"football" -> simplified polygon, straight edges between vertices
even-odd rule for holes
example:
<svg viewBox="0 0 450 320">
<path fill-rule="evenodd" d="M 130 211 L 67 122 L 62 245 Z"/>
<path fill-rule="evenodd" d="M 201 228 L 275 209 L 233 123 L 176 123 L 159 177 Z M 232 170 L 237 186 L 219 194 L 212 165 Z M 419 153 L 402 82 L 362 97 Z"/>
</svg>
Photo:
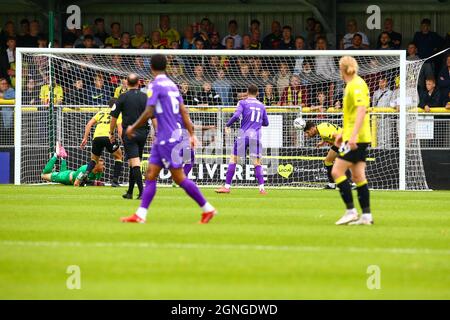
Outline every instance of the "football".
<svg viewBox="0 0 450 320">
<path fill-rule="evenodd" d="M 293 123 L 295 128 L 298 130 L 303 130 L 306 124 L 306 121 L 303 119 L 299 117 L 295 119 Z"/>
</svg>

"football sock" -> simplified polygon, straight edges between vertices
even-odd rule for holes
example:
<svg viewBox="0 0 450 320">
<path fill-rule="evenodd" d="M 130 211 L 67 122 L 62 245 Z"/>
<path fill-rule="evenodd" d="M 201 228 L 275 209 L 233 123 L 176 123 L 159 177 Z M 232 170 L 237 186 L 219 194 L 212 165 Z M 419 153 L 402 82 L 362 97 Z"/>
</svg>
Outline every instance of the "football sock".
<svg viewBox="0 0 450 320">
<path fill-rule="evenodd" d="M 331 173 L 332 171 L 333 164 L 334 163 L 330 162 L 325 161 L 324 164 L 325 168 L 326 168 L 328 180 L 330 183 L 334 183 L 334 180 Z"/>
<path fill-rule="evenodd" d="M 61 159 L 60 162 L 60 172 L 63 172 L 67 170 L 67 163 L 66 159 Z"/>
<path fill-rule="evenodd" d="M 352 174 L 350 170 L 348 170 L 346 171 L 346 175 L 348 179 L 348 180 L 352 181 Z"/>
<path fill-rule="evenodd" d="M 184 163 L 183 169 L 185 176 L 188 177 L 188 175 L 191 170 L 193 166 L 192 163 L 186 163 L 185 165 Z"/>
<path fill-rule="evenodd" d="M 207 202 L 196 184 L 192 181 L 186 178 L 180 183 L 180 187 L 184 189 L 187 194 L 201 207 L 203 208 Z M 212 210 L 207 210 L 210 211 Z"/>
<path fill-rule="evenodd" d="M 139 194 L 142 194 L 143 190 L 142 174 L 141 173 L 140 166 L 136 166 L 132 168 L 133 175 L 134 177 L 134 181 L 135 181 L 137 185 L 139 190 Z"/>
<path fill-rule="evenodd" d="M 232 180 L 234 176 L 236 168 L 236 163 L 230 163 L 228 166 L 226 176 L 225 186 L 228 190 L 230 188 Z"/>
<path fill-rule="evenodd" d="M 90 160 L 90 162 L 88 164 L 87 168 L 85 172 L 87 174 L 91 173 L 95 166 L 96 166 L 97 162 L 94 160 Z"/>
<path fill-rule="evenodd" d="M 133 193 L 135 181 L 133 171 L 131 167 L 129 169 L 129 185 L 127 193 L 132 195 Z"/>
<path fill-rule="evenodd" d="M 122 168 L 123 164 L 122 160 L 116 160 L 114 161 L 113 178 L 113 182 L 119 183 L 119 178 L 122 172 Z"/>
<path fill-rule="evenodd" d="M 156 180 L 146 180 L 145 188 L 142 194 L 142 198 L 140 206 L 136 212 L 136 213 L 141 219 L 145 220 L 147 215 L 148 208 L 156 193 Z M 133 167 L 136 168 L 138 167 Z"/>
<path fill-rule="evenodd" d="M 42 172 L 42 174 L 46 174 L 51 173 L 54 167 L 57 160 L 57 156 L 55 154 L 53 157 L 49 159 L 49 160 L 45 166 Z"/>
<path fill-rule="evenodd" d="M 351 186 L 346 176 L 342 176 L 338 178 L 334 181 L 339 189 L 340 194 L 348 210 L 354 208 L 353 198 Z"/>
<path fill-rule="evenodd" d="M 357 188 L 358 198 L 362 211 L 363 214 L 370 214 L 370 197 L 368 185 L 367 180 L 362 181 L 356 184 Z"/>
<path fill-rule="evenodd" d="M 255 176 L 258 182 L 259 187 L 260 185 L 260 191 L 261 189 L 261 185 L 264 189 L 264 179 L 262 167 L 261 165 L 257 165 L 256 167 L 255 165 Z"/>
</svg>

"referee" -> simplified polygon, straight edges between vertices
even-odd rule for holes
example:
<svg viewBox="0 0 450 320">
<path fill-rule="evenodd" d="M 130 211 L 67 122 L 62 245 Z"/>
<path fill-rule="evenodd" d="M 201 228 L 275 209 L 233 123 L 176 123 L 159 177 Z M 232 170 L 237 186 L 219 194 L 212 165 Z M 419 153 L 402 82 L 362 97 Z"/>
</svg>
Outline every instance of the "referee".
<svg viewBox="0 0 450 320">
<path fill-rule="evenodd" d="M 138 199 L 141 198 L 143 187 L 142 177 L 140 168 L 142 155 L 149 131 L 149 126 L 147 125 L 136 130 L 136 135 L 130 139 L 125 134 L 127 127 L 133 125 L 140 116 L 146 110 L 147 95 L 139 90 L 139 79 L 138 74 L 130 73 L 127 78 L 128 91 L 120 95 L 115 105 L 111 110 L 111 119 L 109 137 L 110 141 L 114 143 L 114 129 L 116 125 L 117 118 L 122 114 L 122 123 L 123 131 L 122 138 L 125 154 L 128 160 L 130 169 L 129 176 L 129 187 L 127 193 L 122 196 L 126 199 L 132 199 L 133 194 L 134 184 L 136 183 L 139 189 L 139 194 Z"/>
</svg>

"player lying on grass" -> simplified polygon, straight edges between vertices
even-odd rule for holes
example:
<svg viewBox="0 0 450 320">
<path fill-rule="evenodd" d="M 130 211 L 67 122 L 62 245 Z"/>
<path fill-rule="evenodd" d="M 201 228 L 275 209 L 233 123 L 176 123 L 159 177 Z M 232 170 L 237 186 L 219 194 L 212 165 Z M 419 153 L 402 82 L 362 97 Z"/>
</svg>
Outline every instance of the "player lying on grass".
<svg viewBox="0 0 450 320">
<path fill-rule="evenodd" d="M 329 183 L 326 185 L 325 189 L 335 189 L 335 185 L 334 180 L 331 174 L 333 165 L 336 158 L 338 154 L 338 147 L 334 145 L 336 136 L 342 133 L 342 128 L 335 125 L 327 122 L 323 122 L 317 125 L 311 121 L 307 121 L 303 129 L 307 137 L 312 138 L 319 135 L 322 140 L 318 143 L 317 147 L 321 147 L 324 145 L 331 145 L 331 146 L 324 161 L 324 165 L 326 170 Z M 346 173 L 347 177 L 351 180 L 351 172 L 348 170 Z M 353 188 L 353 182 L 352 185 Z"/>
<path fill-rule="evenodd" d="M 67 167 L 67 162 L 65 158 L 67 157 L 67 153 L 58 141 L 55 154 L 50 159 L 45 166 L 40 177 L 44 180 L 50 182 L 58 183 L 66 185 L 72 185 L 77 187 L 82 185 L 81 181 L 82 175 L 87 171 L 87 165 L 82 166 L 76 170 L 69 170 Z M 93 169 L 91 173 L 87 176 L 87 182 L 96 185 L 104 185 L 99 180 L 103 177 L 104 173 L 104 161 L 100 158 L 96 165 Z M 59 172 L 53 170 L 59 157 L 60 161 L 60 168 Z"/>
<path fill-rule="evenodd" d="M 258 88 L 254 85 L 249 85 L 247 92 L 247 98 L 239 101 L 236 111 L 227 123 L 225 128 L 226 134 L 230 134 L 231 130 L 230 128 L 232 124 L 241 118 L 241 128 L 234 144 L 233 152 L 230 158 L 230 162 L 227 169 L 225 185 L 221 188 L 214 190 L 218 193 L 230 193 L 231 184 L 235 173 L 237 163 L 240 156 L 245 159 L 248 148 L 255 168 L 255 176 L 259 185 L 259 193 L 266 194 L 264 187 L 264 182 L 263 171 L 261 163 L 262 154 L 261 131 L 261 127 L 269 125 L 267 114 L 265 107 L 256 97 L 258 94 Z"/>
<path fill-rule="evenodd" d="M 84 182 L 89 174 L 90 174 L 96 165 L 98 163 L 104 149 L 105 149 L 114 156 L 114 161 L 113 178 L 111 184 L 112 187 L 119 187 L 119 178 L 122 172 L 123 160 L 122 152 L 118 143 L 112 144 L 109 139 L 109 135 L 111 118 L 110 111 L 115 105 L 116 99 L 111 99 L 109 102 L 110 109 L 99 110 L 96 115 L 92 117 L 86 125 L 82 142 L 80 146 L 81 150 L 85 148 L 90 134 L 91 129 L 94 125 L 95 127 L 92 144 L 91 160 L 88 164 L 87 169 L 80 179 Z M 119 137 L 122 136 L 121 118 L 120 116 L 117 122 L 117 126 Z"/>
<path fill-rule="evenodd" d="M 339 151 L 338 156 L 332 170 L 332 174 L 341 196 L 346 206 L 347 210 L 344 216 L 335 223 L 338 225 L 346 224 L 363 225 L 372 225 L 373 221 L 370 209 L 370 195 L 365 173 L 366 167 L 366 163 L 367 149 L 371 141 L 371 136 L 369 116 L 367 110 L 370 104 L 370 96 L 368 87 L 365 81 L 357 74 L 358 70 L 358 65 L 355 59 L 349 56 L 345 56 L 340 59 L 339 64 L 341 76 L 346 84 L 344 91 L 343 108 L 343 132 L 335 137 L 335 145 L 339 147 Z M 362 211 L 362 215 L 360 218 L 354 206 L 352 191 L 349 180 L 345 174 L 349 168 L 352 173 L 352 177 L 357 187 L 358 198 Z"/>
<path fill-rule="evenodd" d="M 152 56 L 152 63 L 151 68 L 154 79 L 149 85 L 147 107 L 144 112 L 135 123 L 127 128 L 126 133 L 129 138 L 133 137 L 137 128 L 145 125 L 150 118 L 156 117 L 158 127 L 155 140 L 152 146 L 148 169 L 146 173 L 146 182 L 140 206 L 132 216 L 120 219 L 124 222 L 145 223 L 149 206 L 155 196 L 156 190 L 156 180 L 162 167 L 169 169 L 173 179 L 201 208 L 203 212 L 200 223 L 208 223 L 215 215 L 216 211 L 212 205 L 208 203 L 195 183 L 187 178 L 184 173 L 182 167 L 182 162 L 179 156 L 179 148 L 183 138 L 183 132 L 178 123 L 180 113 L 184 125 L 188 132 L 191 147 L 194 147 L 195 140 L 191 121 L 183 100 L 177 87 L 165 74 L 167 62 L 165 56 L 158 54 Z"/>
</svg>

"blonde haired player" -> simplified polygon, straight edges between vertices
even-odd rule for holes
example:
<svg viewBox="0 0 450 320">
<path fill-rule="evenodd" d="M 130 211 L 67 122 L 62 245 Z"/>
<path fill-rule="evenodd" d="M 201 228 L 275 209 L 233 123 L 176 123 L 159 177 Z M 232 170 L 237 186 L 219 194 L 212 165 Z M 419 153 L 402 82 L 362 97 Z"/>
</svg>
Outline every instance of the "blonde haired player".
<svg viewBox="0 0 450 320">
<path fill-rule="evenodd" d="M 332 170 L 332 175 L 339 190 L 347 209 L 346 213 L 335 223 L 338 225 L 350 224 L 357 225 L 372 225 L 373 221 L 370 209 L 370 196 L 365 173 L 366 167 L 366 163 L 367 149 L 371 140 L 370 122 L 367 110 L 370 104 L 370 96 L 368 87 L 364 80 L 357 74 L 358 70 L 358 65 L 355 59 L 349 56 L 345 56 L 340 59 L 339 64 L 341 76 L 346 84 L 343 100 L 343 132 L 335 137 L 335 144 L 339 149 L 338 156 Z M 362 211 L 362 215 L 360 218 L 354 206 L 352 192 L 350 183 L 345 173 L 349 168 L 352 173 L 352 178 L 357 187 L 358 198 Z"/>
</svg>

